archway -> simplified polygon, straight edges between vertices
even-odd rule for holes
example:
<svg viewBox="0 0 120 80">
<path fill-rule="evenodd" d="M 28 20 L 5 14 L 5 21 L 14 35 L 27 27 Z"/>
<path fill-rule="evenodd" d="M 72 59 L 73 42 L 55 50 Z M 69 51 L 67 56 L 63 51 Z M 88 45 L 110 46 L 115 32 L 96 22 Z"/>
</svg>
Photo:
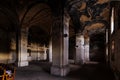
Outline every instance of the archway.
<svg viewBox="0 0 120 80">
<path fill-rule="evenodd" d="M 92 23 L 86 26 L 85 29 L 88 33 L 90 38 L 90 56 L 89 54 L 90 58 L 90 61 L 101 62 L 106 62 L 105 58 L 106 56 L 106 46 L 105 48 L 106 44 L 105 46 L 106 42 L 106 38 L 104 37 L 106 37 L 106 33 L 104 32 L 107 30 L 105 30 L 107 26 L 108 26 L 106 21 L 102 20 L 98 21 L 95 21 Z"/>
<path fill-rule="evenodd" d="M 47 50 L 49 50 L 49 42 L 51 34 L 52 21 L 52 11 L 51 9 L 47 4 L 43 3 L 37 3 L 35 4 L 28 5 L 30 6 L 25 10 L 24 14 L 18 15 L 20 16 L 21 24 L 21 35 L 20 39 L 22 39 L 18 42 L 20 42 L 19 47 L 21 47 L 20 49 L 21 53 L 19 53 L 19 61 L 21 62 L 17 64 L 20 66 L 26 66 L 28 65 L 28 61 L 30 61 L 33 59 L 29 57 L 33 55 L 31 55 L 31 52 L 35 52 L 40 52 L 40 51 L 37 50 L 40 48 L 42 50 L 43 48 L 45 51 L 42 52 L 41 50 L 42 53 L 44 52 L 46 55 Z M 33 60 L 37 60 L 35 58 L 36 58 L 39 60 L 39 58 L 34 56 L 38 56 L 38 54 L 33 56 L 35 57 Z M 32 47 L 33 47 L 35 48 L 33 49 Z M 46 57 L 48 55 L 44 56 Z M 35 51 L 34 51 L 34 50 L 35 49 Z M 23 56 L 25 57 L 22 57 Z"/>
</svg>

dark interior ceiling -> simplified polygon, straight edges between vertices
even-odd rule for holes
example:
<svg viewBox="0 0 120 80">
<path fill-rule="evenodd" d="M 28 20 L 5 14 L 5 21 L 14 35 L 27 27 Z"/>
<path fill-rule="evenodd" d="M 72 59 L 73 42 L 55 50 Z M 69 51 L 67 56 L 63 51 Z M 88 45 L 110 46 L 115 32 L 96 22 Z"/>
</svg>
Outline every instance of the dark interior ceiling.
<svg viewBox="0 0 120 80">
<path fill-rule="evenodd" d="M 105 27 L 108 27 L 109 21 L 109 0 L 3 0 L 5 1 L 0 1 L 1 8 L 10 9 L 8 10 L 12 12 L 7 12 L 11 14 L 9 15 L 8 13 L 6 18 L 6 15 L 2 13 L 1 14 L 0 18 L 3 18 L 4 16 L 4 20 L 1 20 L 0 23 L 2 25 L 4 25 L 4 27 L 0 27 L 5 29 L 5 25 L 7 26 L 10 24 L 14 25 L 14 22 L 17 22 L 18 17 L 19 19 L 18 23 L 19 22 L 22 24 L 27 24 L 35 32 L 37 32 L 33 34 L 38 36 L 35 37 L 39 37 L 36 39 L 40 39 L 45 40 L 42 38 L 44 37 L 38 35 L 38 32 L 40 34 L 46 33 L 43 35 L 46 36 L 45 39 L 46 37 L 50 36 L 51 31 L 51 27 L 53 23 L 53 15 L 56 16 L 60 14 L 61 10 L 67 10 L 67 11 L 71 18 L 70 23 L 70 37 L 74 37 L 76 32 L 82 31 L 85 32 L 89 32 L 89 35 L 97 34 L 99 33 L 103 33 L 105 29 Z M 14 19 L 8 21 L 8 20 L 7 16 L 10 19 Z M 37 28 L 33 28 L 33 26 L 35 27 Z M 14 17 L 9 17 L 11 16 L 13 16 Z M 40 31 L 37 30 L 39 29 Z M 15 19 L 16 17 L 16 21 Z M 11 21 L 13 22 L 10 22 Z M 12 27 L 11 28 L 12 30 Z"/>
<path fill-rule="evenodd" d="M 29 4 L 26 8 L 26 4 L 21 10 L 20 8 L 21 12 L 20 10 L 19 15 L 20 20 L 22 23 L 22 25 L 26 24 L 29 25 L 24 27 L 29 27 L 30 28 L 29 33 L 29 37 L 30 35 L 29 39 L 31 39 L 28 41 L 32 42 L 36 42 L 42 44 L 48 44 L 51 32 L 51 28 L 53 23 L 52 10 L 47 4 L 43 3 L 33 3 Z M 23 27 L 25 26 L 21 26 Z M 32 8 L 29 8 L 30 7 Z"/>
</svg>

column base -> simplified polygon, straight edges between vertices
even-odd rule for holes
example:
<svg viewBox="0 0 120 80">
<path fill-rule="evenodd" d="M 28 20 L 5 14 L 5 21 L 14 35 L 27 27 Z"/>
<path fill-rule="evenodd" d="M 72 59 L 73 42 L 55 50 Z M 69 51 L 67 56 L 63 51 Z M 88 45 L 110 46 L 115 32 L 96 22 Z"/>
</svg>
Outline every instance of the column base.
<svg viewBox="0 0 120 80">
<path fill-rule="evenodd" d="M 68 74 L 70 70 L 68 65 L 66 66 L 61 66 L 63 67 L 56 66 L 52 66 L 51 69 L 51 74 L 54 75 L 58 76 L 62 76 L 62 77 L 67 75 Z"/>
<path fill-rule="evenodd" d="M 52 61 L 53 60 L 49 60 L 50 64 Z"/>
<path fill-rule="evenodd" d="M 18 67 L 22 67 L 27 66 L 29 65 L 28 61 L 19 61 L 18 63 Z"/>
<path fill-rule="evenodd" d="M 80 65 L 84 64 L 84 61 L 82 60 L 75 60 L 75 64 L 80 64 Z"/>
<path fill-rule="evenodd" d="M 89 59 L 85 59 L 85 63 L 91 61 Z"/>
</svg>

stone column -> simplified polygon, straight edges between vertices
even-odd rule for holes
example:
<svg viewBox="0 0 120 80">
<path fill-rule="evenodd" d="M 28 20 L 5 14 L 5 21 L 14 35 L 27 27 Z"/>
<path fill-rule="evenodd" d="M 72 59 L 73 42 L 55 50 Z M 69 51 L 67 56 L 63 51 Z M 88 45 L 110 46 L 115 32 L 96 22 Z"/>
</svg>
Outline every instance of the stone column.
<svg viewBox="0 0 120 80">
<path fill-rule="evenodd" d="M 109 59 L 108 56 L 109 54 L 107 53 L 109 53 L 108 48 L 109 42 L 108 44 L 109 39 L 108 41 L 109 36 L 108 38 L 109 34 L 108 32 L 109 32 L 107 28 L 106 30 L 106 61 L 108 64 Z"/>
<path fill-rule="evenodd" d="M 69 40 L 68 42 L 69 38 L 69 34 L 68 36 L 69 32 L 69 24 L 68 22 L 69 20 L 70 19 L 64 16 L 64 25 L 62 21 L 63 21 L 62 18 L 63 20 L 62 16 L 58 16 L 60 17 L 55 18 L 54 22 L 55 20 L 55 22 L 53 26 L 53 30 L 52 43 L 52 52 L 53 50 L 52 60 L 53 64 L 52 62 L 51 73 L 51 74 L 59 76 L 65 76 L 67 75 L 69 71 L 68 60 L 68 54 Z"/>
<path fill-rule="evenodd" d="M 50 39 L 49 44 L 49 62 L 52 62 L 52 39 Z"/>
<path fill-rule="evenodd" d="M 28 30 L 26 28 L 22 28 L 24 29 L 21 29 L 21 36 L 19 40 L 19 46 L 18 59 L 18 66 L 22 67 L 23 66 L 28 66 L 28 57 L 27 48 L 27 44 Z"/>
<path fill-rule="evenodd" d="M 45 58 L 42 59 L 46 60 L 47 58 L 47 53 L 46 52 L 47 50 L 44 44 L 44 53 L 43 57 Z"/>
<path fill-rule="evenodd" d="M 89 60 L 89 37 L 87 37 L 86 39 L 85 37 L 84 49 L 84 53 L 85 59 L 84 57 L 84 62 L 88 62 Z"/>
<path fill-rule="evenodd" d="M 79 34 L 76 35 L 76 54 L 75 63 L 78 63 L 83 64 L 84 62 L 84 36 L 83 35 L 79 33 Z"/>
<path fill-rule="evenodd" d="M 39 62 L 40 58 L 40 54 L 39 45 L 38 46 L 38 50 L 37 53 L 38 51 L 38 56 L 37 57 Z"/>
</svg>

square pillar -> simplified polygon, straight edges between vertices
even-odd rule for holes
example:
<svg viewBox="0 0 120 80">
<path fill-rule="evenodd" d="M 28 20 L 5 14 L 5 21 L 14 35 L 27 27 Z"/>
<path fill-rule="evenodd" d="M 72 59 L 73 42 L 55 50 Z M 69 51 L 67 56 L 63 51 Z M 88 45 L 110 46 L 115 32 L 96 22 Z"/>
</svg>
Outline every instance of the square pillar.
<svg viewBox="0 0 120 80">
<path fill-rule="evenodd" d="M 49 62 L 52 62 L 52 39 L 50 39 L 49 44 Z"/>
<path fill-rule="evenodd" d="M 89 37 L 85 38 L 84 50 L 86 51 L 84 51 L 85 57 L 85 62 L 89 62 L 89 45 L 90 47 L 89 42 Z"/>
<path fill-rule="evenodd" d="M 44 52 L 43 56 L 44 60 L 47 60 L 47 52 L 46 54 L 47 49 L 44 44 Z"/>
<path fill-rule="evenodd" d="M 28 66 L 28 59 L 27 46 L 27 39 L 28 35 L 27 31 L 29 30 L 26 29 L 21 29 L 21 36 L 19 40 L 19 47 L 18 60 L 18 65 L 19 67 Z"/>
<path fill-rule="evenodd" d="M 109 38 L 108 40 L 109 36 L 109 32 L 107 28 L 106 31 L 106 61 L 108 64 L 109 60 Z"/>
<path fill-rule="evenodd" d="M 77 33 L 76 40 L 76 54 L 75 63 L 78 63 L 83 64 L 84 62 L 84 55 L 85 57 L 84 52 L 84 35 L 83 35 L 79 33 L 78 35 Z"/>
<path fill-rule="evenodd" d="M 69 41 L 69 34 L 68 36 L 69 32 L 69 28 L 68 24 L 69 25 L 67 21 L 68 21 L 68 19 L 64 17 L 64 26 L 63 24 L 61 15 L 60 17 L 57 17 L 55 21 L 56 22 L 54 26 L 53 27 L 54 33 L 53 31 L 52 42 L 52 52 L 53 50 L 52 54 L 53 52 L 52 57 L 52 61 L 51 74 L 58 76 L 66 76 L 68 74 L 69 70 L 68 59 L 68 55 Z"/>
<path fill-rule="evenodd" d="M 38 62 L 40 59 L 40 52 L 38 50 L 37 57 Z"/>
</svg>

